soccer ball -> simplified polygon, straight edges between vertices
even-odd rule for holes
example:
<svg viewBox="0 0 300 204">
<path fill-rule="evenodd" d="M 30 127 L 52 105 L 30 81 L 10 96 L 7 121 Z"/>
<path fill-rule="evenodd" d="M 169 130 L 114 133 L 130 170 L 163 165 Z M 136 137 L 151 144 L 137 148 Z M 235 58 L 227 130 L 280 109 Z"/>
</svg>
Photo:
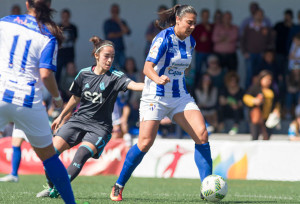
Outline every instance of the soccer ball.
<svg viewBox="0 0 300 204">
<path fill-rule="evenodd" d="M 223 199 L 226 195 L 227 194 L 228 188 L 226 181 L 221 176 L 217 175 L 208 175 L 203 181 L 201 187 L 201 192 L 203 196 L 206 201 L 215 202 L 217 202 Z"/>
</svg>

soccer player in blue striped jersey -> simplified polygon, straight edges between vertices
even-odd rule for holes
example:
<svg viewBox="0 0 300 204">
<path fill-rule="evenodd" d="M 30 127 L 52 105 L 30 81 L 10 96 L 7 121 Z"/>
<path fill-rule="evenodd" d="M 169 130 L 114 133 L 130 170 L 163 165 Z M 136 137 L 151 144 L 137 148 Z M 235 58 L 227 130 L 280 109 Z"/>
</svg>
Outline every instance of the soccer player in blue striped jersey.
<svg viewBox="0 0 300 204">
<path fill-rule="evenodd" d="M 122 72 L 111 67 L 115 56 L 115 51 L 113 43 L 107 40 L 103 40 L 95 36 L 90 39 L 94 44 L 94 48 L 92 54 L 96 60 L 96 65 L 83 69 L 79 72 L 70 88 L 72 96 L 63 111 L 53 123 L 51 128 L 55 131 L 67 115 L 80 103 L 80 107 L 65 124 L 60 127 L 55 134 L 53 142 L 58 154 L 80 143 L 81 144 L 76 152 L 72 162 L 67 169 L 67 171 L 71 181 L 76 178 L 87 160 L 92 157 L 98 160 L 106 145 L 111 140 L 112 126 L 112 113 L 119 91 L 127 91 L 127 89 L 135 91 L 142 91 L 144 87 L 144 83 L 136 83 L 129 78 Z M 48 178 L 49 187 L 38 194 L 37 197 L 57 197 L 58 195 L 50 179 Z"/>
<path fill-rule="evenodd" d="M 120 175 L 112 190 L 110 197 L 113 201 L 122 201 L 122 192 L 126 183 L 134 170 L 139 164 L 154 142 L 158 129 L 161 120 L 166 116 L 181 126 L 192 138 L 195 142 L 195 162 L 198 168 L 201 180 L 212 173 L 212 162 L 210 148 L 208 141 L 208 134 L 205 125 L 204 119 L 199 109 L 186 89 L 185 80 L 185 70 L 190 66 L 192 58 L 192 53 L 195 46 L 195 41 L 191 35 L 195 27 L 197 14 L 193 7 L 188 5 L 177 5 L 161 14 L 166 18 L 157 23 L 161 25 L 168 24 L 169 27 L 161 31 L 154 39 L 144 66 L 145 82 L 145 87 L 142 95 L 140 107 L 140 129 L 138 143 L 131 148 L 128 152 Z"/>
<path fill-rule="evenodd" d="M 75 203 L 74 197 L 66 169 L 58 158 L 52 143 L 52 136 L 48 121 L 48 116 L 42 102 L 42 88 L 45 86 L 54 98 L 54 103 L 57 107 L 61 107 L 63 103 L 58 90 L 53 71 L 56 71 L 56 56 L 58 44 L 62 42 L 62 34 L 60 30 L 51 19 L 53 9 L 50 9 L 51 0 L 26 0 L 26 7 L 28 11 L 28 15 L 11 15 L 0 19 L 0 118 L 0 131 L 9 122 L 14 122 L 16 128 L 24 131 L 29 141 L 37 154 L 42 161 L 45 169 L 66 203 Z"/>
</svg>

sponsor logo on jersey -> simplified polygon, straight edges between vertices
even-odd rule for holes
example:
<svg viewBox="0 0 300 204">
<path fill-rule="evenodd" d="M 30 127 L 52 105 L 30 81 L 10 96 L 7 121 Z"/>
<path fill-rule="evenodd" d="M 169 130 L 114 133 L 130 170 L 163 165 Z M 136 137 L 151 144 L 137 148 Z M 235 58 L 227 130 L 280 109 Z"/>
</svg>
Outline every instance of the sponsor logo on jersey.
<svg viewBox="0 0 300 204">
<path fill-rule="evenodd" d="M 100 86 L 100 88 L 102 91 L 105 90 L 105 86 L 104 82 L 101 82 L 99 86 Z"/>
<path fill-rule="evenodd" d="M 150 50 L 149 55 L 149 57 L 156 59 L 157 55 L 159 51 L 159 47 L 160 47 L 163 41 L 163 38 L 159 37 L 160 38 L 155 39 L 155 41 L 153 45 Z"/>
<path fill-rule="evenodd" d="M 183 74 L 181 73 L 183 72 L 175 70 L 171 68 L 168 68 L 168 74 L 175 76 L 179 76 Z"/>
<path fill-rule="evenodd" d="M 90 91 L 85 91 L 84 94 L 85 97 L 83 97 L 87 100 L 92 102 L 93 103 L 97 103 L 101 104 L 103 102 L 102 93 L 92 92 L 94 93 L 88 92 Z"/>
</svg>

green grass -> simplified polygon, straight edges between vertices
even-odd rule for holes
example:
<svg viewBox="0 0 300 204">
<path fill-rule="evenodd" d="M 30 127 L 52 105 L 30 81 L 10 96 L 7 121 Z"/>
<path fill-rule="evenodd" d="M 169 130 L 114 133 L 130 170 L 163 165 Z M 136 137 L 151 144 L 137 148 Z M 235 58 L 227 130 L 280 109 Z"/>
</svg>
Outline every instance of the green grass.
<svg viewBox="0 0 300 204">
<path fill-rule="evenodd" d="M 123 203 L 207 203 L 201 200 L 199 195 L 200 189 L 200 181 L 193 179 L 164 179 L 142 178 L 131 178 L 123 193 Z M 254 181 L 228 180 L 229 191 L 222 203 L 226 204 L 245 203 L 266 203 L 270 204 L 277 203 L 300 203 L 300 196 L 299 192 L 300 186 L 300 182 L 284 182 L 262 181 Z M 41 185 L 45 184 L 45 178 L 41 175 L 20 176 L 20 183 L 0 183 L 0 204 L 37 203 L 63 203 L 61 199 L 39 198 L 35 197 L 36 193 L 44 189 Z M 75 195 L 77 201 L 87 201 L 91 204 L 106 203 L 112 203 L 109 198 L 110 191 L 113 184 L 117 178 L 114 176 L 93 176 L 93 177 L 79 176 L 72 184 Z"/>
</svg>

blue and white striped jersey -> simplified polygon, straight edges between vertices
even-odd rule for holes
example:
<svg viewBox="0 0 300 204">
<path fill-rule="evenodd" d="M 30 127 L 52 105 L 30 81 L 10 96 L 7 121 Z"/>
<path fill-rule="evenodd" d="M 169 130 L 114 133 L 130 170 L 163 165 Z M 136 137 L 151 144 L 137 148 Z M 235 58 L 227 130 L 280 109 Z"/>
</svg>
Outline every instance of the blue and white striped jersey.
<svg viewBox="0 0 300 204">
<path fill-rule="evenodd" d="M 40 78 L 39 68 L 47 68 L 56 71 L 57 40 L 44 25 L 41 33 L 35 18 L 29 15 L 11 15 L 0 19 L 0 96 L 0 100 L 17 105 L 30 108 L 42 108 L 42 93 L 43 83 Z"/>
<path fill-rule="evenodd" d="M 192 53 L 196 43 L 195 42 L 194 37 L 190 36 L 183 40 L 181 40 L 176 36 L 174 31 L 174 27 L 170 27 L 162 31 L 155 37 L 153 41 L 148 55 L 146 61 L 152 62 L 157 65 L 153 68 L 158 74 L 160 76 L 165 75 L 170 78 L 170 82 L 165 85 L 158 85 L 153 81 L 146 76 L 145 79 L 145 86 L 142 97 L 155 96 L 176 97 L 180 97 L 184 95 L 188 94 L 186 87 L 185 78 L 185 70 L 190 66 L 192 58 Z"/>
</svg>

